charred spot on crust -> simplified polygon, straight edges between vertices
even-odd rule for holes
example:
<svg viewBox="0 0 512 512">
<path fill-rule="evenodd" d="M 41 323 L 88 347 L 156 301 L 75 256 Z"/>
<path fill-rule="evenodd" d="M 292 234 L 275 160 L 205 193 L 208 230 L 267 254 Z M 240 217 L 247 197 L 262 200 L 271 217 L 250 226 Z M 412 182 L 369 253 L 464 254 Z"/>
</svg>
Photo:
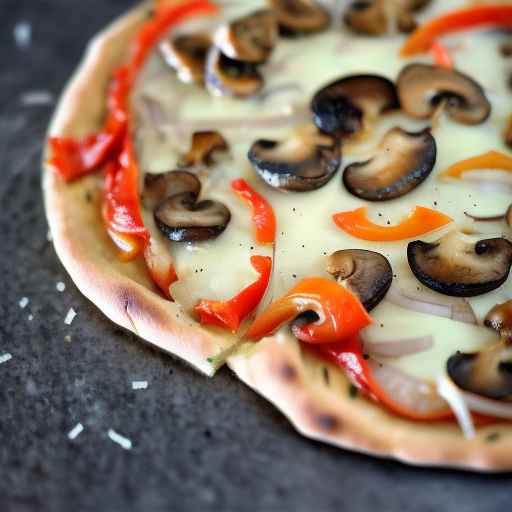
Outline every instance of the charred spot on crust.
<svg viewBox="0 0 512 512">
<path fill-rule="evenodd" d="M 333 415 L 329 413 L 317 413 L 314 418 L 315 424 L 320 428 L 326 431 L 331 432 L 335 431 L 339 429 L 341 425 L 340 421 Z"/>
<path fill-rule="evenodd" d="M 284 362 L 279 368 L 279 374 L 284 381 L 288 382 L 292 382 L 296 380 L 298 375 L 296 370 L 292 365 L 287 362 Z"/>
</svg>

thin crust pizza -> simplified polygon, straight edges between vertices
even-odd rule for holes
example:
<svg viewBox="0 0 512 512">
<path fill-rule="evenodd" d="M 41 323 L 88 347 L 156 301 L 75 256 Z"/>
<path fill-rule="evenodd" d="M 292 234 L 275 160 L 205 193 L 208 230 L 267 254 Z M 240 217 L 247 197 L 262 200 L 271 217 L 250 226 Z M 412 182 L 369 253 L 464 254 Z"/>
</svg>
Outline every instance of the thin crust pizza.
<svg viewBox="0 0 512 512">
<path fill-rule="evenodd" d="M 371 2 L 263 1 L 213 3 L 206 0 L 159 0 L 136 7 L 93 40 L 82 65 L 66 89 L 50 127 L 45 155 L 43 184 L 47 216 L 58 256 L 83 294 L 115 322 L 160 349 L 179 357 L 210 377 L 225 363 L 239 378 L 278 407 L 303 435 L 350 449 L 418 464 L 489 470 L 512 470 L 512 258 L 510 193 L 512 164 L 511 47 L 512 7 L 508 2 L 377 0 Z"/>
</svg>

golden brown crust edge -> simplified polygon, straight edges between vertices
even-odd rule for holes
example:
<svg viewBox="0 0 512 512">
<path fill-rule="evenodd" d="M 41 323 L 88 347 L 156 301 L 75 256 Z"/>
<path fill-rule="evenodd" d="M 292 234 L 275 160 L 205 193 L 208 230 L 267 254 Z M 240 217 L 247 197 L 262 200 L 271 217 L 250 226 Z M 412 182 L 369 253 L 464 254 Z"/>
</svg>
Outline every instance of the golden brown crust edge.
<svg viewBox="0 0 512 512">
<path fill-rule="evenodd" d="M 102 179 L 100 175 L 90 176 L 67 185 L 44 163 L 43 187 L 46 213 L 57 254 L 80 291 L 114 322 L 131 331 L 158 348 L 183 359 L 205 374 L 213 375 L 217 363 L 208 361 L 232 343 L 229 339 L 204 330 L 177 305 L 166 300 L 160 296 L 147 276 L 146 270 L 141 262 L 122 263 L 118 260 L 116 251 L 103 226 L 100 211 Z M 64 92 L 49 130 L 51 136 L 82 136 L 100 129 L 105 112 L 105 96 L 112 70 L 121 63 L 131 38 L 148 12 L 148 5 L 144 4 L 121 18 L 96 37 L 89 46 L 84 61 Z"/>
<path fill-rule="evenodd" d="M 393 415 L 384 408 L 359 395 L 355 398 L 349 391 L 349 383 L 338 369 L 301 351 L 298 343 L 289 336 L 278 334 L 251 346 L 247 344 L 240 352 L 228 360 L 228 364 L 241 380 L 270 401 L 287 416 L 298 431 L 307 437 L 359 452 L 384 457 L 390 457 L 409 464 L 428 466 L 437 466 L 484 471 L 512 471 L 512 426 L 509 422 L 479 428 L 477 436 L 472 439 L 465 439 L 457 425 L 449 423 L 421 423 L 409 421 Z"/>
</svg>

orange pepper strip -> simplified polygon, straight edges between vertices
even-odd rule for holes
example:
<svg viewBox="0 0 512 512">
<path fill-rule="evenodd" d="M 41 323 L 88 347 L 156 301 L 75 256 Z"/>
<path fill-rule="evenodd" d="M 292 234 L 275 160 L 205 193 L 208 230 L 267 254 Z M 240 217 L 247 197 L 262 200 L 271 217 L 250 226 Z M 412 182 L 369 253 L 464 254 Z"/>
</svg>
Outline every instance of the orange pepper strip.
<svg viewBox="0 0 512 512">
<path fill-rule="evenodd" d="M 311 343 L 330 343 L 352 336 L 360 330 L 373 322 L 371 318 L 357 297 L 345 288 L 331 280 L 323 278 L 306 278 L 299 283 L 275 302 L 271 303 L 261 315 L 257 317 L 246 333 L 247 338 L 256 340 L 273 333 L 281 326 L 297 317 L 302 312 L 313 311 L 317 313 L 320 320 L 302 327 L 304 341 Z"/>
<path fill-rule="evenodd" d="M 447 48 L 441 43 L 435 40 L 432 45 L 430 50 L 435 62 L 438 66 L 450 69 L 454 69 L 454 62 Z"/>
<path fill-rule="evenodd" d="M 366 214 L 367 208 L 363 207 L 350 211 L 337 213 L 333 215 L 334 221 L 339 228 L 351 235 L 357 238 L 370 241 L 397 241 L 419 236 L 439 228 L 453 221 L 446 215 L 434 210 L 420 206 L 416 206 L 407 217 L 400 224 L 393 226 L 382 226 L 369 221 Z"/>
<path fill-rule="evenodd" d="M 144 257 L 149 274 L 152 279 L 167 299 L 173 300 L 170 291 L 170 285 L 179 280 L 169 251 L 160 251 L 154 248 L 154 240 L 152 236 L 149 242 L 144 249 Z"/>
<path fill-rule="evenodd" d="M 439 174 L 439 176 L 444 178 L 448 177 L 460 179 L 462 174 L 468 171 L 482 169 L 497 169 L 512 172 L 512 157 L 503 153 L 493 150 L 487 152 L 455 163 Z"/>
<path fill-rule="evenodd" d="M 267 256 L 252 256 L 250 260 L 252 266 L 258 272 L 259 276 L 256 281 L 242 290 L 238 295 L 227 301 L 202 300 L 195 306 L 195 311 L 199 316 L 200 323 L 204 325 L 215 325 L 229 330 L 233 333 L 237 331 L 243 319 L 247 317 L 258 305 L 261 301 L 267 289 L 271 275 L 272 265 L 272 259 Z"/>
<path fill-rule="evenodd" d="M 274 243 L 276 232 L 276 218 L 271 204 L 262 196 L 257 192 L 243 179 L 237 179 L 231 182 L 232 188 L 237 194 L 241 198 L 247 202 L 251 206 L 253 213 L 253 222 L 256 228 L 256 239 L 259 244 L 269 244 Z"/>
<path fill-rule="evenodd" d="M 400 53 L 402 57 L 407 57 L 418 53 L 427 52 L 431 47 L 433 42 L 440 37 L 446 34 L 459 31 L 486 26 L 501 27 L 512 27 L 512 5 L 506 5 L 502 4 L 486 4 L 469 6 L 446 13 L 425 23 L 413 32 L 402 47 Z"/>
</svg>

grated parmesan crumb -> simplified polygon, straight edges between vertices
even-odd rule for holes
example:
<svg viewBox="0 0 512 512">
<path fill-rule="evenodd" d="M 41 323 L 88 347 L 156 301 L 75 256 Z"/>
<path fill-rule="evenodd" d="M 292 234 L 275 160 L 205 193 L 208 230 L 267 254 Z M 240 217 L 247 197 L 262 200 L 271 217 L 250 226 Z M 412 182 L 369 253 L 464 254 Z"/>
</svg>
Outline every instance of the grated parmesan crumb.
<svg viewBox="0 0 512 512">
<path fill-rule="evenodd" d="M 15 25 L 14 29 L 13 34 L 17 47 L 21 49 L 26 49 L 31 46 L 32 38 L 32 27 L 30 23 L 26 21 L 20 21 Z"/>
<path fill-rule="evenodd" d="M 64 282 L 57 282 L 56 286 L 56 290 L 60 292 L 64 292 L 66 288 L 66 286 Z"/>
<path fill-rule="evenodd" d="M 0 364 L 6 363 L 8 361 L 12 359 L 12 355 L 9 353 L 4 353 L 4 354 L 0 356 Z"/>
<path fill-rule="evenodd" d="M 29 299 L 27 297 L 23 297 L 19 300 L 19 304 L 18 302 L 20 308 L 23 309 L 29 304 Z"/>
<path fill-rule="evenodd" d="M 83 425 L 79 422 L 67 435 L 68 439 L 73 440 L 77 438 L 83 431 L 84 429 Z"/>
<path fill-rule="evenodd" d="M 48 106 L 54 104 L 54 97 L 52 93 L 48 91 L 28 91 L 20 95 L 20 101 L 21 105 L 26 107 L 39 106 Z"/>
<path fill-rule="evenodd" d="M 68 312 L 64 320 L 64 323 L 67 325 L 71 325 L 71 324 L 76 316 L 77 314 L 75 310 L 71 307 L 68 311 Z"/>
<path fill-rule="evenodd" d="M 34 317 L 32 314 L 29 314 L 27 318 L 29 322 L 30 321 L 33 321 Z"/>
<path fill-rule="evenodd" d="M 119 434 L 112 429 L 109 429 L 108 433 L 108 437 L 114 442 L 120 445 L 123 449 L 128 450 L 132 449 L 132 444 L 131 440 Z"/>
<path fill-rule="evenodd" d="M 69 334 L 64 337 L 64 341 L 70 343 L 72 340 L 71 334 L 70 336 Z"/>
<path fill-rule="evenodd" d="M 132 384 L 132 389 L 135 390 L 147 389 L 148 387 L 148 381 L 133 381 Z"/>
</svg>

